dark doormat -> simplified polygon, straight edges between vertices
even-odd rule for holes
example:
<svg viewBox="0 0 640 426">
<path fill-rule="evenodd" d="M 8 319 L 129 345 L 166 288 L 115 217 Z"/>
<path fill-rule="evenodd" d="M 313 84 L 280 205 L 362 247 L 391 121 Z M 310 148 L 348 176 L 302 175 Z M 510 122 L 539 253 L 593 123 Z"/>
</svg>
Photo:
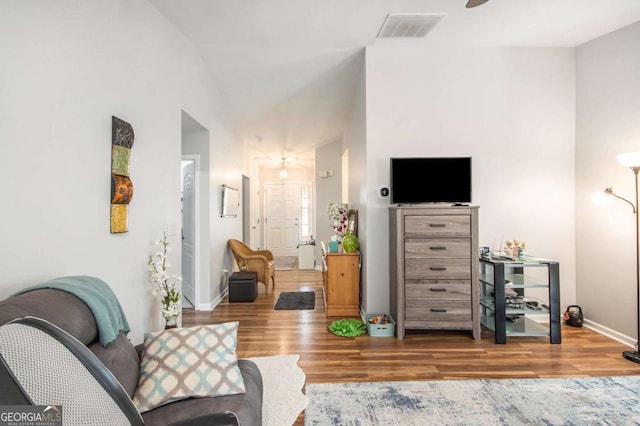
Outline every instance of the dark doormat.
<svg viewBox="0 0 640 426">
<path fill-rule="evenodd" d="M 303 292 L 284 292 L 280 293 L 278 300 L 274 308 L 276 310 L 311 310 L 315 308 L 315 291 L 305 291 Z"/>
</svg>

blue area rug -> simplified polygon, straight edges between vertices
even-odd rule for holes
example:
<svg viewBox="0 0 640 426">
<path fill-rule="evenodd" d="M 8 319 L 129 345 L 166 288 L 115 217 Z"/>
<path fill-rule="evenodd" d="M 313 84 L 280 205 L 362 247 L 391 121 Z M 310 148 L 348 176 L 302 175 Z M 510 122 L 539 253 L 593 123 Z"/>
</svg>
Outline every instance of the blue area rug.
<svg viewBox="0 0 640 426">
<path fill-rule="evenodd" d="M 305 425 L 310 426 L 338 425 L 342 426 L 391 425 L 571 425 L 640 425 L 640 377 L 623 377 L 539 379 L 469 380 L 316 384 L 308 383 L 305 390 L 310 403 L 305 411 Z"/>
</svg>

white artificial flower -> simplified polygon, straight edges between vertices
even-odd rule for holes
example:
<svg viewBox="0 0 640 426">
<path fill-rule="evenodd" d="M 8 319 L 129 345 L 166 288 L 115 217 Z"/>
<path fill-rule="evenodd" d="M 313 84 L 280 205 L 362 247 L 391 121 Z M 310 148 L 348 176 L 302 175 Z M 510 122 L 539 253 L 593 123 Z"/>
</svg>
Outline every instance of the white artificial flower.
<svg viewBox="0 0 640 426">
<path fill-rule="evenodd" d="M 180 314 L 180 300 L 181 292 L 176 290 L 176 284 L 181 281 L 181 277 L 174 275 L 169 276 L 168 269 L 171 265 L 167 260 L 167 253 L 169 249 L 169 244 L 166 231 L 164 231 L 162 240 L 156 241 L 161 247 L 161 251 L 149 256 L 148 263 L 149 280 L 153 287 L 152 295 L 157 296 L 158 293 L 162 294 L 162 310 L 163 316 L 176 316 Z"/>
</svg>

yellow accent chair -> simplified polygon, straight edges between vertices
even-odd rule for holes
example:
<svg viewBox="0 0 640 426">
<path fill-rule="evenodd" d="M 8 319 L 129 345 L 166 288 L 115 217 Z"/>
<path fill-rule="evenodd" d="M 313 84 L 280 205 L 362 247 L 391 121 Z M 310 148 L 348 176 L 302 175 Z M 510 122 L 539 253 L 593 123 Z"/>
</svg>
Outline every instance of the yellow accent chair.
<svg viewBox="0 0 640 426">
<path fill-rule="evenodd" d="M 273 254 L 268 250 L 253 250 L 239 240 L 234 239 L 230 239 L 228 243 L 240 270 L 243 271 L 256 272 L 258 277 L 257 279 L 265 285 L 267 291 L 270 281 L 272 282 L 275 289 L 275 264 Z"/>
</svg>

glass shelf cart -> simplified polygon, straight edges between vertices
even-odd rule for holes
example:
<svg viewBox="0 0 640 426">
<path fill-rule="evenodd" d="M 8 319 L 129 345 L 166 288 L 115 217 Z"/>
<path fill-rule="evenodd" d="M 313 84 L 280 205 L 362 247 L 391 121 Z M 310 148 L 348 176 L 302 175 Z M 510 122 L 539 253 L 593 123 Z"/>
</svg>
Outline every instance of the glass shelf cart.
<svg viewBox="0 0 640 426">
<path fill-rule="evenodd" d="M 550 343 L 557 344 L 561 343 L 559 279 L 559 262 L 530 258 L 518 260 L 499 260 L 482 256 L 480 260 L 480 272 L 479 276 L 481 325 L 495 333 L 495 344 L 506 344 L 508 336 L 549 336 Z M 540 297 L 531 297 L 532 293 Z"/>
</svg>

